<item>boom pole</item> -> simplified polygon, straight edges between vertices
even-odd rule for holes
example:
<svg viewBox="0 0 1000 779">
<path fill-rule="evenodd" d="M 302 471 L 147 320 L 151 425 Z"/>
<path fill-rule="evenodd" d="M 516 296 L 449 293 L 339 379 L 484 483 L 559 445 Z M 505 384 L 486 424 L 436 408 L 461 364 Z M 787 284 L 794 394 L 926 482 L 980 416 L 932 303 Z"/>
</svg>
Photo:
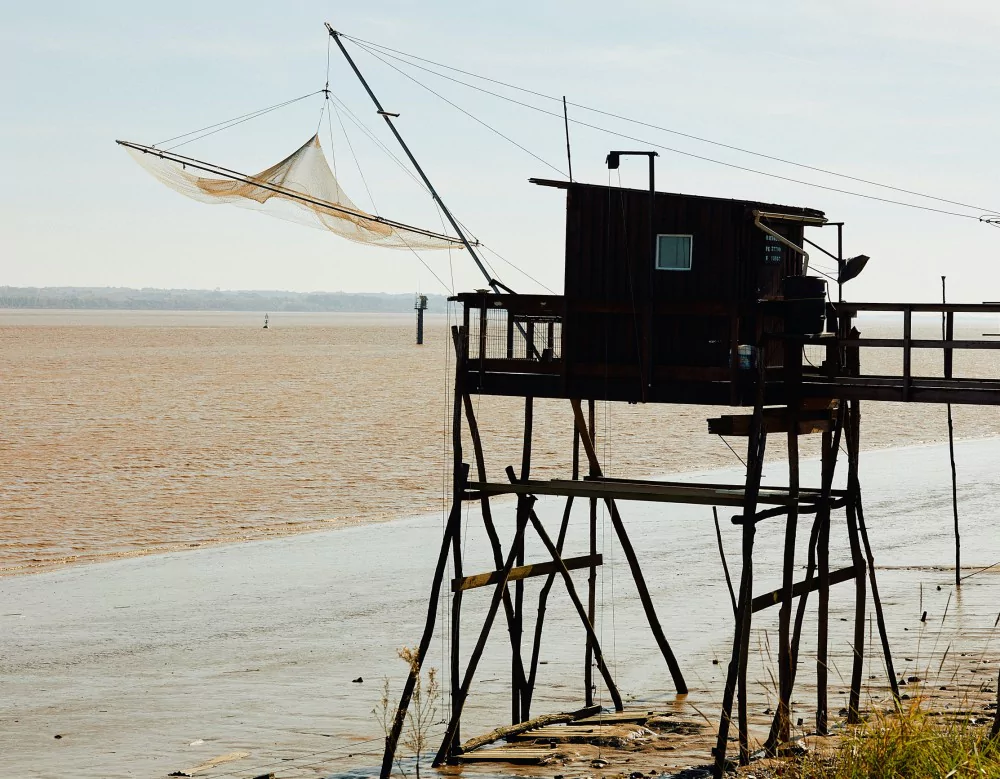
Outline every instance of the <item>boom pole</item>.
<svg viewBox="0 0 1000 779">
<path fill-rule="evenodd" d="M 502 286 L 489 273 L 464 232 L 437 192 L 394 125 L 392 119 L 394 115 L 386 112 L 341 40 L 340 34 L 327 23 L 324 24 L 376 107 L 377 111 L 386 123 L 421 179 L 459 237 L 472 258 L 494 292 L 500 294 Z"/>
</svg>

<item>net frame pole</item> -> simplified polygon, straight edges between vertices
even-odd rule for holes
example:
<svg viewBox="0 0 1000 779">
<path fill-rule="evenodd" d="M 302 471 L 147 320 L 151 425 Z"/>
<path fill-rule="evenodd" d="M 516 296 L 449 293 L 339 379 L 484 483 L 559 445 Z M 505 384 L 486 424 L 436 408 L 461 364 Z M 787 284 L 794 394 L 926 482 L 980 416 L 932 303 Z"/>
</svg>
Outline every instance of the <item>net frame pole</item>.
<svg viewBox="0 0 1000 779">
<path fill-rule="evenodd" d="M 339 32 L 333 29 L 329 23 L 325 23 L 326 28 L 374 104 L 379 114 L 384 120 L 421 179 L 459 237 L 472 258 L 494 292 L 500 294 L 501 290 L 496 281 L 487 270 L 481 259 L 474 250 L 471 243 L 421 167 L 393 123 L 391 115 L 386 112 L 341 40 Z"/>
</svg>

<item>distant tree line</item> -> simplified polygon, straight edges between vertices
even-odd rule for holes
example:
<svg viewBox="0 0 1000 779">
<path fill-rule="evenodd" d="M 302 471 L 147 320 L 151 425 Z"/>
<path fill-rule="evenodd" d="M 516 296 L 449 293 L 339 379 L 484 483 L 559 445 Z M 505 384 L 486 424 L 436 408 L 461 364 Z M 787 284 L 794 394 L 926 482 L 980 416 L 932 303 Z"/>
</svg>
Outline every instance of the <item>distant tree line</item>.
<svg viewBox="0 0 1000 779">
<path fill-rule="evenodd" d="M 323 292 L 302 293 L 282 291 L 238 291 L 100 287 L 22 287 L 0 286 L 0 308 L 126 310 L 186 310 L 286 312 L 337 312 L 382 313 L 411 311 L 414 306 L 414 294 Z M 428 298 L 428 312 L 444 313 L 446 296 L 430 294 Z"/>
</svg>

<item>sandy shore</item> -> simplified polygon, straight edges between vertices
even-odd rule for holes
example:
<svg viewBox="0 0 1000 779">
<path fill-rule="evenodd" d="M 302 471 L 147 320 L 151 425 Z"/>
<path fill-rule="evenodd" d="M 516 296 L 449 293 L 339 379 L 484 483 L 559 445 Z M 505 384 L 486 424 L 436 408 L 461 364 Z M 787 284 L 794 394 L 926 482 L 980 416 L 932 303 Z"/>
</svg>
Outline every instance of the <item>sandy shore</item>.
<svg viewBox="0 0 1000 779">
<path fill-rule="evenodd" d="M 425 516 L 368 526 L 108 562 L 0 580 L 3 694 L 0 700 L 0 751 L 3 776 L 96 777 L 162 776 L 224 754 L 245 752 L 249 755 L 205 771 L 202 776 L 322 776 L 375 766 L 382 734 L 372 714 L 383 675 L 398 689 L 403 670 L 394 650 L 419 638 L 433 561 L 440 539 L 441 517 Z M 970 578 L 958 597 L 952 592 L 950 490 L 946 447 L 928 446 L 864 453 L 862 467 L 868 518 L 899 672 L 908 675 L 966 675 L 970 684 L 995 680 L 1000 644 L 993 646 L 998 569 Z M 602 602 L 597 627 L 619 686 L 631 706 L 672 709 L 695 721 L 704 711 L 713 726 L 733 622 L 708 509 L 630 504 L 622 509 L 663 622 L 693 693 L 677 702 L 608 524 L 600 533 L 606 562 L 598 588 Z M 958 444 L 964 558 L 967 571 L 997 562 L 1000 549 L 994 533 L 1000 440 Z M 582 631 L 564 593 L 557 588 L 550 600 L 536 713 L 576 708 L 581 702 Z M 486 731 L 505 720 L 509 668 L 504 627 L 497 626 L 473 688 L 463 735 Z M 832 596 L 831 710 L 845 706 L 850 649 L 848 616 L 853 613 L 853 590 L 842 584 Z M 757 620 L 752 649 L 758 660 L 750 705 L 764 723 L 775 694 L 766 667 L 775 654 L 776 613 L 766 612 Z M 757 592 L 778 586 L 782 527 L 780 521 L 759 530 Z M 808 620 L 796 714 L 811 722 L 812 624 Z M 475 512 L 467 518 L 467 572 L 491 567 Z M 477 635 L 487 596 L 466 597 L 462 640 L 466 653 Z M 876 700 L 885 694 L 876 635 L 869 656 L 868 675 Z M 841 513 L 833 523 L 833 567 L 849 561 Z M 976 657 L 979 667 L 935 670 L 947 646 L 952 657 Z M 698 757 L 681 749 L 661 753 L 663 769 L 693 764 Z M 582 514 L 571 529 L 566 554 L 580 553 L 586 540 Z M 727 524 L 724 533 L 731 566 L 737 570 L 738 528 Z M 440 667 L 448 638 L 439 631 L 429 663 Z M 737 471 L 685 475 L 685 479 L 741 480 Z M 556 523 L 560 506 L 543 500 L 539 512 L 547 523 Z M 782 469 L 768 465 L 764 483 L 781 483 Z M 545 559 L 541 545 L 529 542 L 528 559 Z M 803 483 L 817 481 L 816 463 L 807 463 Z M 509 536 L 512 511 L 501 512 L 501 532 Z M 539 587 L 537 580 L 527 588 L 530 605 Z"/>
</svg>

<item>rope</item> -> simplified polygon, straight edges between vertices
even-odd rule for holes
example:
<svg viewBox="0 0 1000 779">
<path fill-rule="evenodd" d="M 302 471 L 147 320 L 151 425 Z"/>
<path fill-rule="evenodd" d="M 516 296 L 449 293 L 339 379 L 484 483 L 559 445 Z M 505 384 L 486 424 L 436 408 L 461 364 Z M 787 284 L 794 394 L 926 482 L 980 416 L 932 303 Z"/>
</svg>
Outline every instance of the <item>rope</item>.
<svg viewBox="0 0 1000 779">
<path fill-rule="evenodd" d="M 984 207 L 904 188 L 811 165 L 729 144 L 666 127 L 657 125 L 571 101 L 567 104 L 583 110 L 726 149 L 828 175 L 910 195 L 981 211 L 996 211 Z M 503 95 L 493 93 L 476 86 L 420 66 L 403 58 L 407 57 L 484 81 L 552 101 L 561 102 L 562 98 L 487 77 L 364 40 L 343 35 L 359 45 L 365 44 L 376 48 L 386 56 L 438 76 L 509 101 L 535 108 Z M 558 118 L 565 118 L 560 114 Z"/>
<path fill-rule="evenodd" d="M 364 124 L 350 109 L 346 104 L 331 92 L 331 99 L 339 108 L 347 114 L 349 120 L 384 153 L 389 157 L 426 193 L 430 194 L 425 184 Z"/>
<path fill-rule="evenodd" d="M 543 288 L 551 294 L 555 295 L 556 293 L 546 285 L 513 263 L 502 256 L 490 247 L 480 243 L 480 248 L 484 249 L 492 254 L 518 272 Z"/>
<path fill-rule="evenodd" d="M 151 145 L 155 148 L 189 136 L 196 136 L 163 150 L 173 149 L 201 139 L 259 117 L 271 112 L 321 93 L 322 89 L 313 92 L 237 117 L 167 139 Z M 210 130 L 212 132 L 204 132 Z"/>
<path fill-rule="evenodd" d="M 457 110 L 475 121 L 484 127 L 515 146 L 538 161 L 555 171 L 565 178 L 569 178 L 568 174 L 528 149 L 511 138 L 469 112 L 399 68 L 383 59 L 375 52 L 362 45 L 360 47 L 372 56 L 424 89 L 450 105 Z"/>
</svg>

